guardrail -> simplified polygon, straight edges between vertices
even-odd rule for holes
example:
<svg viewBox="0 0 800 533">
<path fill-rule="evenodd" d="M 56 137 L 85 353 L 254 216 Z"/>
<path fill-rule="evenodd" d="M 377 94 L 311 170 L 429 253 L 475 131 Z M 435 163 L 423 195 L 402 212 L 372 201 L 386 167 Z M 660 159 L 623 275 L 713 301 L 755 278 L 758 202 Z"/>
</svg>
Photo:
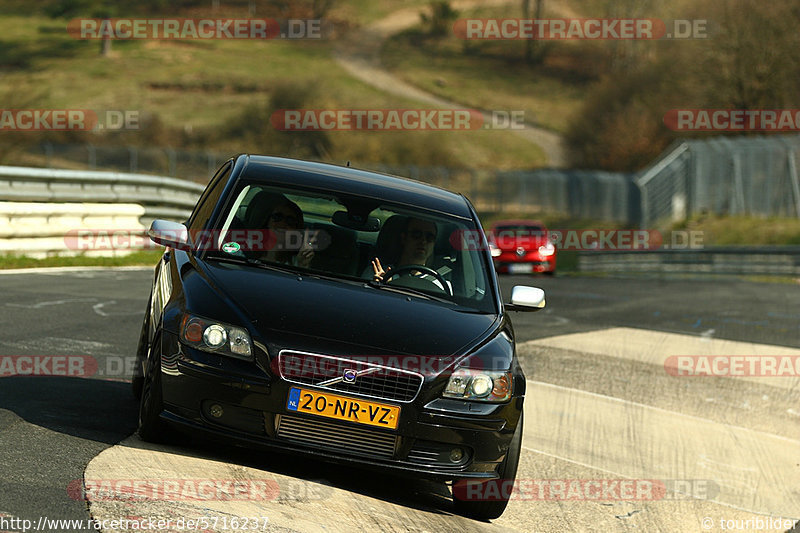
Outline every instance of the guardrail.
<svg viewBox="0 0 800 533">
<path fill-rule="evenodd" d="M 583 272 L 640 273 L 700 273 L 711 274 L 800 276 L 800 246 L 772 246 L 768 247 L 733 246 L 729 247 L 713 247 L 700 250 L 589 251 L 578 252 L 578 269 Z"/>
<path fill-rule="evenodd" d="M 137 248 L 95 250 L 77 249 L 69 244 L 71 235 L 80 230 L 111 232 L 119 230 L 133 236 L 143 232 L 154 218 L 183 221 L 187 219 L 205 186 L 199 184 L 168 177 L 112 172 L 61 170 L 6 166 L 0 166 L 0 253 L 15 253 L 38 257 L 55 254 L 88 253 L 98 255 L 119 255 Z"/>
<path fill-rule="evenodd" d="M 199 184 L 174 178 L 139 174 L 131 174 L 115 172 L 62 170 L 6 166 L 0 166 L 0 200 L 18 202 L 60 202 L 129 203 L 142 205 L 145 209 L 145 217 L 179 219 L 186 219 L 205 186 Z"/>
</svg>

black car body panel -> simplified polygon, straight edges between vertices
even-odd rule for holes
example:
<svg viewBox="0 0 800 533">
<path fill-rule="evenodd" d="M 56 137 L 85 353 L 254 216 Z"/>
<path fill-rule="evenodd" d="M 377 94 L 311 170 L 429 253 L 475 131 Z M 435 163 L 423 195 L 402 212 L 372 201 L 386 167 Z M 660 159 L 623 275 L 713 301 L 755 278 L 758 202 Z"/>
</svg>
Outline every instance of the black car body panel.
<svg viewBox="0 0 800 533">
<path fill-rule="evenodd" d="M 466 218 L 471 218 L 471 209 L 463 196 L 425 184 L 402 178 L 350 168 L 318 163 L 263 156 L 247 156 L 246 163 L 242 169 L 242 175 L 254 179 L 266 179 L 277 185 L 295 186 L 300 184 L 304 189 L 312 189 L 334 193 L 343 193 L 436 211 Z"/>
<path fill-rule="evenodd" d="M 365 354 L 382 353 L 422 354 L 433 356 L 454 354 L 469 347 L 496 322 L 496 316 L 463 312 L 459 313 L 438 303 L 409 297 L 405 294 L 378 290 L 362 282 L 343 282 L 281 272 L 267 272 L 235 264 L 207 263 L 206 274 L 216 288 L 223 288 L 232 302 L 236 303 L 265 337 L 274 339 L 304 337 L 309 337 L 312 344 L 345 345 L 343 353 L 361 352 Z M 319 309 L 336 308 L 336 320 L 319 320 Z M 202 314 L 199 305 L 191 308 Z"/>
<path fill-rule="evenodd" d="M 201 250 L 168 248 L 156 269 L 150 303 L 145 319 L 146 343 L 137 351 L 143 376 L 146 372 L 148 356 L 160 358 L 163 405 L 162 419 L 171 424 L 249 446 L 275 449 L 437 479 L 495 478 L 521 416 L 526 379 L 516 359 L 513 328 L 504 310 L 486 243 L 474 256 L 485 273 L 486 283 L 483 310 L 370 283 L 369 279 L 336 277 L 317 272 L 250 265 Z M 190 228 L 206 215 L 207 222 L 197 227 L 212 228 L 231 207 L 232 196 L 244 180 L 356 198 L 370 208 L 379 203 L 411 207 L 458 218 L 480 231 L 475 211 L 463 196 L 408 180 L 335 166 L 265 157 L 239 156 L 220 177 L 212 180 L 188 223 Z M 400 360 L 404 378 L 419 386 L 405 397 L 388 398 L 363 392 L 346 393 L 284 375 L 280 360 L 295 355 L 315 361 L 334 359 L 347 363 L 394 368 Z M 375 428 L 347 420 L 335 420 L 289 410 L 287 402 L 293 388 L 316 390 L 400 408 L 396 429 Z M 196 349 L 181 338 L 182 329 L 190 314 L 245 328 L 252 342 L 252 361 Z M 514 378 L 510 399 L 496 403 L 442 397 L 453 370 L 460 366 L 487 371 L 508 371 Z M 214 195 L 213 187 L 220 194 L 212 207 L 202 203 Z"/>
</svg>

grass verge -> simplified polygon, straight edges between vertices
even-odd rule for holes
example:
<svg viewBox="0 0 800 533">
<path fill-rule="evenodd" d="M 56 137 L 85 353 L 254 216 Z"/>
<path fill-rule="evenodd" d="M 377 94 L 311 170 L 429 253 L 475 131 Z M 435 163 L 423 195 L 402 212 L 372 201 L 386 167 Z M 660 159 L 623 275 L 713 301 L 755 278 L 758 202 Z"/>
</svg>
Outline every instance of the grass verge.
<svg viewBox="0 0 800 533">
<path fill-rule="evenodd" d="M 6 254 L 0 255 L 0 270 L 27 268 L 83 266 L 155 266 L 164 251 L 150 250 L 134 252 L 128 255 L 112 257 L 98 257 L 82 255 L 70 256 L 55 256 L 43 258 L 34 258 L 22 255 Z"/>
<path fill-rule="evenodd" d="M 745 216 L 722 216 L 709 214 L 696 216 L 686 221 L 673 225 L 671 229 L 676 230 L 698 231 L 702 232 L 704 246 L 720 246 L 741 245 L 764 246 L 800 245 L 800 218 L 761 218 Z"/>
<path fill-rule="evenodd" d="M 393 36 L 385 42 L 381 52 L 382 63 L 397 76 L 421 89 L 466 106 L 487 110 L 508 111 L 524 111 L 525 121 L 559 133 L 566 131 L 571 116 L 579 109 L 592 83 L 598 79 L 604 50 L 595 43 L 579 42 L 561 43 L 547 42 L 548 54 L 542 65 L 528 65 L 523 61 L 523 41 L 468 41 L 452 35 L 440 38 L 430 38 L 418 27 Z M 459 14 L 459 18 L 506 17 L 519 17 L 519 6 L 515 3 L 511 5 L 480 9 Z"/>
<path fill-rule="evenodd" d="M 4 36 L 4 46 L 0 52 L 0 64 L 5 65 L 4 81 L 15 90 L 5 93 L 8 108 L 89 109 L 102 114 L 105 109 L 138 113 L 140 130 L 95 132 L 68 142 L 210 150 L 234 154 L 244 152 L 294 156 L 290 148 L 305 141 L 295 132 L 276 132 L 286 142 L 274 143 L 251 133 L 272 129 L 268 115 L 254 125 L 243 119 L 255 107 L 266 107 L 279 86 L 300 81 L 320 89 L 303 108 L 322 109 L 402 109 L 426 107 L 412 101 L 386 94 L 350 76 L 332 57 L 333 41 L 324 39 L 318 40 L 114 41 L 109 56 L 100 56 L 98 41 L 79 41 L 68 36 L 64 20 L 32 15 L 0 18 L 0 31 Z M 543 165 L 545 155 L 529 142 L 507 131 L 380 132 L 370 131 L 326 131 L 331 146 L 322 158 L 336 162 L 351 160 L 356 167 L 372 162 L 393 164 L 400 161 L 421 166 L 451 166 L 465 168 L 529 168 Z M 19 164 L 15 150 L 5 150 L 6 164 Z M 45 135 L 26 131 L 24 139 L 27 143 Z"/>
</svg>

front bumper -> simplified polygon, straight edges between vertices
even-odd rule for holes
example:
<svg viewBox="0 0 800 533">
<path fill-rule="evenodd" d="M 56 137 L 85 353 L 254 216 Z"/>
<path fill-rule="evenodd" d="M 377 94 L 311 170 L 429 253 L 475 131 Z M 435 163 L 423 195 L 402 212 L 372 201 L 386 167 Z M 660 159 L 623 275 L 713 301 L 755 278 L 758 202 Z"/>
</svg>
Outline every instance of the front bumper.
<svg viewBox="0 0 800 533">
<path fill-rule="evenodd" d="M 506 404 L 498 405 L 425 397 L 425 386 L 413 402 L 403 403 L 375 399 L 380 403 L 392 403 L 401 407 L 398 429 L 393 431 L 291 411 L 286 407 L 290 388 L 298 386 L 264 370 L 257 365 L 192 350 L 178 342 L 177 336 L 164 332 L 162 339 L 162 382 L 164 405 L 163 420 L 185 429 L 202 432 L 213 438 L 257 448 L 274 449 L 340 463 L 348 463 L 401 474 L 440 480 L 475 479 L 492 479 L 497 477 L 496 469 L 505 456 L 521 411 L 523 398 L 516 397 Z"/>
<path fill-rule="evenodd" d="M 497 257 L 493 258 L 493 262 L 497 273 L 517 274 L 554 272 L 556 268 L 556 254 L 548 256 L 543 256 L 537 251 L 530 251 L 521 256 L 514 251 L 509 251 L 505 250 Z"/>
<path fill-rule="evenodd" d="M 510 262 L 495 261 L 495 269 L 498 273 L 511 274 L 538 273 L 554 272 L 556 268 L 556 264 L 554 259 L 551 260 Z"/>
</svg>

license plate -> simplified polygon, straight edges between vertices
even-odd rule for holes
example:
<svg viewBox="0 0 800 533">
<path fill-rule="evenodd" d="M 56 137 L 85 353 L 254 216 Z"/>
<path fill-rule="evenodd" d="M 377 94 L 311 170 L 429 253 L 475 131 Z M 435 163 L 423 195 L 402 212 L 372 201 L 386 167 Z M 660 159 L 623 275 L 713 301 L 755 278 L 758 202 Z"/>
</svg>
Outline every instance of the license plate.
<svg viewBox="0 0 800 533">
<path fill-rule="evenodd" d="M 311 390 L 292 387 L 290 391 L 287 402 L 287 410 L 340 420 L 345 420 L 362 424 L 391 429 L 396 429 L 399 421 L 400 408 L 396 406 L 347 397 Z"/>
<path fill-rule="evenodd" d="M 510 264 L 509 267 L 509 273 L 533 273 L 533 264 Z"/>
</svg>

